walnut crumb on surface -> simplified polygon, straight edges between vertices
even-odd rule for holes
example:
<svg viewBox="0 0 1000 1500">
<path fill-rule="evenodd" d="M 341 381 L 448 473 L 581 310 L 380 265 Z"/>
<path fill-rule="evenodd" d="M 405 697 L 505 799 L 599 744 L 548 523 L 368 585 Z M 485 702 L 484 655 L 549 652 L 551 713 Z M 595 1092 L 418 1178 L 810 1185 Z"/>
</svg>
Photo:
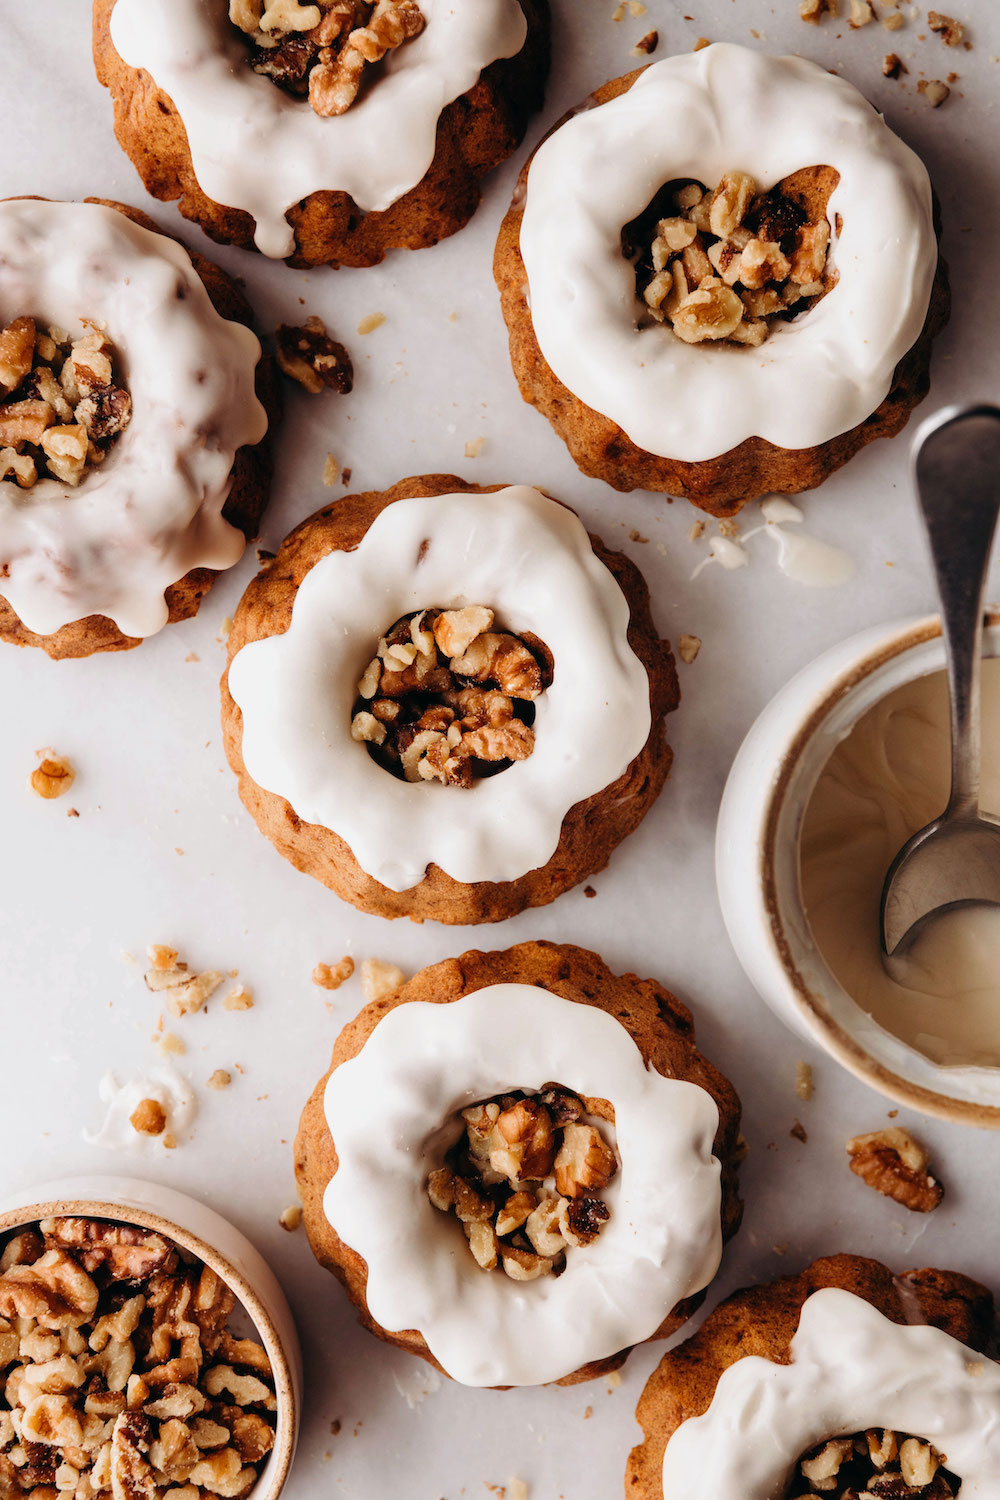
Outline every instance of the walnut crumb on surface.
<svg viewBox="0 0 1000 1500">
<path fill-rule="evenodd" d="M 322 320 L 315 316 L 309 316 L 303 325 L 279 325 L 275 334 L 276 358 L 281 371 L 310 394 L 319 395 L 325 388 L 346 395 L 353 389 L 353 368 L 349 353 L 344 346 L 330 337 Z"/>
<path fill-rule="evenodd" d="M 376 312 L 365 316 L 357 326 L 357 333 L 360 335 L 366 335 L 376 330 L 386 322 L 386 316 L 380 312 Z"/>
<path fill-rule="evenodd" d="M 632 55 L 637 57 L 648 56 L 656 50 L 659 42 L 659 34 L 657 30 L 649 30 L 635 45 L 632 49 Z"/>
<path fill-rule="evenodd" d="M 931 31 L 940 36 L 946 45 L 953 47 L 960 45 L 965 40 L 965 30 L 963 25 L 948 15 L 932 10 L 928 10 L 927 21 Z"/>
<path fill-rule="evenodd" d="M 331 487 L 335 485 L 340 475 L 340 464 L 331 452 L 326 457 L 323 470 L 322 479 L 324 486 Z"/>
<path fill-rule="evenodd" d="M 279 1225 L 288 1232 L 295 1232 L 302 1225 L 303 1211 L 301 1205 L 295 1204 L 285 1208 L 279 1217 Z"/>
<path fill-rule="evenodd" d="M 137 1133 L 152 1136 L 163 1135 L 167 1121 L 166 1113 L 159 1102 L 150 1098 L 145 1098 L 139 1102 L 130 1117 L 130 1124 Z"/>
<path fill-rule="evenodd" d="M 885 54 L 882 65 L 882 71 L 884 76 L 891 79 L 897 79 L 908 70 L 899 55 L 895 53 Z"/>
<path fill-rule="evenodd" d="M 508 1482 L 507 1489 L 507 1500 L 528 1500 L 529 1490 L 524 1480 L 513 1476 Z"/>
<path fill-rule="evenodd" d="M 641 533 L 634 527 L 629 533 L 629 539 L 633 542 L 639 544 L 648 544 L 649 538 Z"/>
<path fill-rule="evenodd" d="M 802 1060 L 797 1060 L 795 1066 L 795 1087 L 798 1098 L 807 1102 L 812 1099 L 814 1092 L 813 1072 L 810 1064 Z"/>
<path fill-rule="evenodd" d="M 858 29 L 871 23 L 874 19 L 874 14 L 870 0 L 850 0 L 850 13 L 848 22 L 850 29 Z"/>
<path fill-rule="evenodd" d="M 334 966 L 324 963 L 318 963 L 314 968 L 311 976 L 313 984 L 328 990 L 336 990 L 353 975 L 355 967 L 353 957 L 346 955 Z"/>
<path fill-rule="evenodd" d="M 902 28 L 905 23 L 902 13 L 898 11 L 894 11 L 880 18 L 880 22 L 884 29 L 891 31 L 896 31 Z"/>
<path fill-rule="evenodd" d="M 151 966 L 144 975 L 147 989 L 154 993 L 162 994 L 169 1014 L 175 1018 L 194 1013 L 203 1007 L 223 982 L 224 976 L 220 971 L 210 971 L 194 974 L 189 971 L 186 963 L 179 961 L 177 949 L 161 945 L 151 945 L 146 951 Z"/>
<path fill-rule="evenodd" d="M 223 1002 L 223 1008 L 228 1011 L 245 1011 L 254 1007 L 254 1001 L 252 993 L 246 985 L 238 985 L 225 998 Z"/>
<path fill-rule="evenodd" d="M 938 108 L 949 98 L 951 90 L 945 82 L 935 79 L 929 80 L 921 79 L 917 84 L 917 92 L 921 94 L 929 105 L 934 108 Z"/>
<path fill-rule="evenodd" d="M 807 1133 L 805 1128 L 797 1118 L 793 1124 L 789 1132 L 790 1136 L 801 1143 L 805 1144 L 808 1138 Z"/>
<path fill-rule="evenodd" d="M 181 1038 L 171 1033 L 166 1033 L 159 1042 L 158 1047 L 161 1054 L 166 1057 L 185 1055 L 187 1048 Z"/>
<path fill-rule="evenodd" d="M 698 37 L 693 46 L 692 51 L 696 52 L 705 48 L 711 45 L 711 40 L 706 37 Z"/>
<path fill-rule="evenodd" d="M 938 1207 L 945 1193 L 942 1185 L 928 1174 L 929 1152 L 907 1131 L 900 1127 L 891 1127 L 853 1138 L 847 1142 L 850 1169 L 870 1187 L 912 1211 L 926 1213 Z"/>
<path fill-rule="evenodd" d="M 221 1069 L 216 1069 L 207 1080 L 206 1087 L 213 1090 L 220 1091 L 229 1087 L 232 1082 L 232 1076 L 228 1071 Z"/>
<path fill-rule="evenodd" d="M 370 1003 L 381 999 L 400 987 L 405 983 L 405 975 L 403 970 L 397 966 L 377 958 L 370 958 L 362 961 L 360 968 L 362 991 L 366 1002 Z"/>
<path fill-rule="evenodd" d="M 801 19 L 812 24 L 819 24 L 827 14 L 836 18 L 840 10 L 838 0 L 801 0 L 799 7 L 799 14 Z"/>
<path fill-rule="evenodd" d="M 481 454 L 485 445 L 485 438 L 481 435 L 465 443 L 464 456 L 471 459 L 479 457 Z"/>
<path fill-rule="evenodd" d="M 684 664 L 691 664 L 697 657 L 700 651 L 702 643 L 701 638 L 692 634 L 682 634 L 678 640 L 678 654 Z"/>
<path fill-rule="evenodd" d="M 50 748 L 38 752 L 39 765 L 30 773 L 29 783 L 31 788 L 37 795 L 46 800 L 52 800 L 61 796 L 70 789 L 75 779 L 75 771 L 70 762 Z"/>
</svg>

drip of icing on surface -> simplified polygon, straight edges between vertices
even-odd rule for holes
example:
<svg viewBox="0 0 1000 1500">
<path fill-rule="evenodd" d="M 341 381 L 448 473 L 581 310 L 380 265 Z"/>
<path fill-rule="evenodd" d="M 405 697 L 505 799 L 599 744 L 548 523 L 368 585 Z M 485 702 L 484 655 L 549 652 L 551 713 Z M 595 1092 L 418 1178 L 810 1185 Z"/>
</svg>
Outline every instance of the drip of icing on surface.
<svg viewBox="0 0 1000 1500">
<path fill-rule="evenodd" d="M 941 813 L 949 797 L 950 740 L 947 687 L 944 673 L 937 671 L 897 689 L 863 715 L 829 757 L 805 812 L 800 845 L 801 893 L 815 944 L 840 984 L 876 1022 L 940 1066 L 1000 1066 L 1000 908 L 967 906 L 943 913 L 922 931 L 905 954 L 882 963 L 879 927 L 880 892 L 890 862 L 908 837 Z M 1000 658 L 983 661 L 982 696 L 983 808 L 1000 811 Z"/>
<path fill-rule="evenodd" d="M 856 571 L 854 559 L 843 549 L 801 530 L 790 532 L 784 528 L 790 525 L 800 527 L 805 517 L 799 507 L 778 495 L 761 502 L 760 510 L 765 522 L 740 535 L 718 535 L 710 539 L 709 555 L 700 562 L 691 574 L 692 581 L 713 562 L 730 571 L 746 566 L 750 559 L 745 544 L 762 533 L 770 535 L 776 544 L 778 568 L 788 577 L 807 586 L 825 588 L 838 586 L 850 580 Z"/>
<path fill-rule="evenodd" d="M 99 1083 L 99 1098 L 106 1107 L 105 1118 L 97 1131 L 83 1133 L 86 1143 L 111 1150 L 137 1151 L 164 1150 L 167 1137 L 178 1138 L 189 1131 L 197 1111 L 196 1098 L 186 1079 L 171 1064 L 163 1064 L 142 1072 L 131 1073 L 124 1080 L 109 1070 Z M 160 1105 L 166 1118 L 163 1133 L 153 1136 L 136 1131 L 131 1122 L 131 1116 L 143 1100 L 152 1100 Z"/>
</svg>

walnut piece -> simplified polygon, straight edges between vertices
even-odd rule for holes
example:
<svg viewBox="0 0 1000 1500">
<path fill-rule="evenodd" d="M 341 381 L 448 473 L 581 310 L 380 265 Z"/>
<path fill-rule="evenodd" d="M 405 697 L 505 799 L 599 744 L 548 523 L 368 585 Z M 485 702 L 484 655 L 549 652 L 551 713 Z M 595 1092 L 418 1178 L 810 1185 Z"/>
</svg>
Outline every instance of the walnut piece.
<svg viewBox="0 0 1000 1500">
<path fill-rule="evenodd" d="M 353 365 L 346 348 L 329 337 L 324 323 L 317 317 L 310 315 L 302 326 L 279 325 L 275 333 L 277 362 L 283 373 L 295 381 L 311 394 L 318 395 L 326 388 L 345 395 L 353 389 Z"/>
<path fill-rule="evenodd" d="M 928 1441 L 886 1429 L 870 1429 L 849 1436 L 830 1438 L 800 1457 L 785 1493 L 786 1500 L 805 1500 L 814 1495 L 830 1496 L 834 1500 L 858 1500 L 859 1496 L 869 1495 L 887 1500 L 945 1500 L 958 1494 L 961 1482 L 946 1469 L 946 1460 Z"/>
<path fill-rule="evenodd" d="M 894 1127 L 853 1138 L 847 1144 L 850 1167 L 867 1185 L 913 1211 L 924 1213 L 934 1210 L 942 1200 L 945 1189 L 926 1171 L 930 1154 L 903 1128 Z"/>
<path fill-rule="evenodd" d="M 454 1213 L 463 1227 L 473 1257 L 482 1270 L 500 1269 L 513 1280 L 533 1280 L 546 1274 L 561 1275 L 569 1249 L 592 1243 L 610 1217 L 608 1206 L 592 1193 L 607 1185 L 618 1168 L 617 1157 L 596 1127 L 584 1121 L 584 1101 L 555 1084 L 536 1094 L 518 1092 L 485 1101 L 461 1111 L 459 1138 L 446 1154 L 445 1164 L 428 1175 L 427 1195 L 435 1210 Z"/>
<path fill-rule="evenodd" d="M 327 990 L 336 990 L 353 975 L 355 967 L 353 957 L 346 955 L 334 966 L 324 963 L 317 963 L 312 972 L 312 983 Z"/>
<path fill-rule="evenodd" d="M 177 951 L 160 945 L 152 945 L 147 951 L 152 966 L 144 975 L 147 988 L 154 993 L 163 994 L 168 1012 L 176 1019 L 199 1011 L 224 981 L 225 975 L 218 971 L 208 971 L 198 974 L 191 974 L 186 963 L 178 961 Z"/>
<path fill-rule="evenodd" d="M 963 25 L 948 15 L 930 9 L 927 14 L 927 22 L 930 30 L 940 36 L 946 45 L 952 47 L 960 45 L 965 40 L 965 30 Z"/>
<path fill-rule="evenodd" d="M 382 999 L 405 984 L 405 975 L 402 969 L 397 966 L 378 959 L 370 958 L 362 961 L 360 971 L 362 990 L 366 1003 L 371 1003 Z"/>
<path fill-rule="evenodd" d="M 58 755 L 50 749 L 40 752 L 39 764 L 31 774 L 30 783 L 32 790 L 39 796 L 48 800 L 58 798 L 71 788 L 75 779 L 75 772 L 71 763 L 64 757 Z"/>
</svg>

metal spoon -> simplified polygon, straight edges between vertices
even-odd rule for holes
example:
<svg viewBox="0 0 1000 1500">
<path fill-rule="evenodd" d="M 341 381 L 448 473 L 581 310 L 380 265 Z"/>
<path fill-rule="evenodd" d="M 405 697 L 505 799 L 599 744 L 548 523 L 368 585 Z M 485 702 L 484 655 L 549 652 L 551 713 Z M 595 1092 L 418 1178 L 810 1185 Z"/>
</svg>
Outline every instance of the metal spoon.
<svg viewBox="0 0 1000 1500">
<path fill-rule="evenodd" d="M 943 814 L 907 840 L 890 867 L 881 896 L 882 950 L 890 956 L 912 941 L 924 924 L 943 911 L 966 904 L 1000 904 L 1000 820 L 980 810 L 980 666 L 985 582 L 1000 504 L 1000 407 L 982 405 L 949 408 L 923 425 L 914 444 L 913 473 L 937 582 L 947 659 L 951 723 L 951 793 Z"/>
</svg>

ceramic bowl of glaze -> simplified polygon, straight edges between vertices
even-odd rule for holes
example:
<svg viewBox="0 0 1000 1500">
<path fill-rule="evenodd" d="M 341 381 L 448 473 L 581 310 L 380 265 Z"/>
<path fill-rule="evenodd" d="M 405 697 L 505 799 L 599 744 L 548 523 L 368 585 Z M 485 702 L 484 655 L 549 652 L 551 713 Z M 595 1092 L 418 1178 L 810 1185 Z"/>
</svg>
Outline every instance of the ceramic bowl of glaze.
<svg viewBox="0 0 1000 1500">
<path fill-rule="evenodd" d="M 207 1265 L 235 1293 L 238 1314 L 241 1308 L 270 1359 L 277 1402 L 274 1446 L 263 1463 L 248 1500 L 277 1500 L 290 1473 L 298 1436 L 302 1403 L 302 1358 L 297 1332 L 287 1300 L 273 1272 L 251 1242 L 232 1224 L 199 1200 L 158 1184 L 125 1177 L 89 1175 L 45 1182 L 29 1189 L 0 1195 L 0 1240 L 47 1217 L 81 1217 L 137 1226 L 160 1234 Z"/>
<path fill-rule="evenodd" d="M 832 648 L 797 674 L 769 703 L 748 733 L 734 761 L 721 802 L 716 839 L 716 877 L 722 913 L 736 954 L 758 994 L 791 1030 L 828 1051 L 844 1067 L 889 1098 L 937 1116 L 982 1127 L 1000 1128 L 1000 1066 L 943 1066 L 884 1028 L 848 994 L 817 947 L 806 913 L 801 872 L 802 829 L 808 807 L 830 756 L 865 714 L 895 690 L 946 667 L 938 616 L 873 627 Z M 984 657 L 1000 657 L 1000 613 L 993 607 L 985 618 Z"/>
</svg>

